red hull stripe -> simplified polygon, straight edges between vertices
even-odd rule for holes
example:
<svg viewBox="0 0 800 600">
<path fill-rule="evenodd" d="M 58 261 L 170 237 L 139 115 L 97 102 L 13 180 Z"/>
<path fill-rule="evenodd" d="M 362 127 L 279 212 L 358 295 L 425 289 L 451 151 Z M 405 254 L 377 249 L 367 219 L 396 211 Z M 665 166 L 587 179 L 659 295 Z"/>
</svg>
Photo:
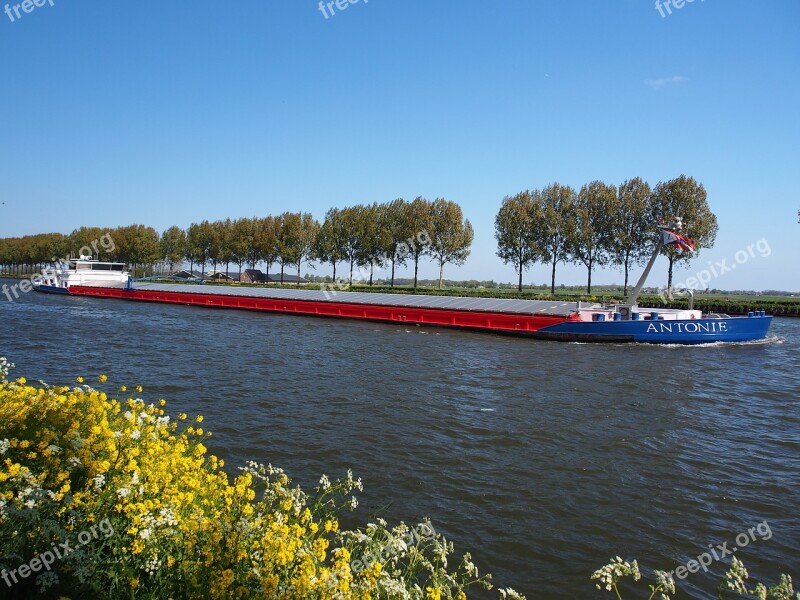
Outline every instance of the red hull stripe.
<svg viewBox="0 0 800 600">
<path fill-rule="evenodd" d="M 566 317 L 419 308 L 331 302 L 319 302 L 288 299 L 262 298 L 242 296 L 138 290 L 128 291 L 122 289 L 72 286 L 69 291 L 76 295 L 123 299 L 127 300 L 249 310 L 326 317 L 332 317 L 397 323 L 431 325 L 503 332 L 531 332 L 570 320 Z"/>
</svg>

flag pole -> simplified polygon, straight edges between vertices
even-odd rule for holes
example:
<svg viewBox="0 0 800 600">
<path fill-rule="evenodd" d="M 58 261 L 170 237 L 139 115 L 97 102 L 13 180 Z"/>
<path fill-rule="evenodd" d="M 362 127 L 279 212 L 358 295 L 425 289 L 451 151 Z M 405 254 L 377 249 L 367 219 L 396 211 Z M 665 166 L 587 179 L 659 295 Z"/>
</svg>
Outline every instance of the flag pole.
<svg viewBox="0 0 800 600">
<path fill-rule="evenodd" d="M 629 304 L 632 308 L 636 306 L 639 295 L 657 258 L 664 246 L 663 235 L 663 231 L 654 251 L 654 252 L 634 289 L 629 296 L 627 304 Z"/>
</svg>

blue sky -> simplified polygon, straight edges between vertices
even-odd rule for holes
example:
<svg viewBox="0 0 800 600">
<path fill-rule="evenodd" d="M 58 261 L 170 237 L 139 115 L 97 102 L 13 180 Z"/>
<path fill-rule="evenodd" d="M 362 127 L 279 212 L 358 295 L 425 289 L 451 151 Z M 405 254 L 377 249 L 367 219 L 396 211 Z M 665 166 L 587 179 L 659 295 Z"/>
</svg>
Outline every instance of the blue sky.
<svg viewBox="0 0 800 600">
<path fill-rule="evenodd" d="M 84 2 L 52 0 L 19 18 L 0 13 L 1 93 L 0 178 L 0 237 L 48 231 L 68 232 L 80 225 L 113 226 L 139 222 L 161 229 L 194 221 L 305 210 L 322 219 L 328 207 L 419 196 L 457 200 L 477 230 L 472 255 L 462 268 L 446 267 L 446 277 L 514 281 L 514 271 L 496 258 L 493 222 L 503 196 L 556 181 L 577 187 L 597 178 L 614 184 L 638 175 L 654 184 L 685 172 L 704 184 L 721 226 L 716 245 L 675 276 L 679 281 L 719 260 L 734 263 L 737 251 L 765 239 L 771 252 L 758 253 L 711 283 L 711 288 L 800 290 L 797 174 L 800 161 L 800 3 L 794 1 L 696 0 L 662 17 L 651 0 L 573 1 L 362 0 L 325 17 L 314 0 L 166 3 L 152 1 Z M 584 283 L 585 268 L 559 266 L 558 283 Z M 525 275 L 526 282 L 549 282 L 549 268 L 538 264 Z M 598 270 L 594 282 L 622 282 L 620 272 Z M 650 283 L 664 284 L 666 264 L 659 264 Z M 428 277 L 437 273 L 432 263 L 421 270 Z"/>
</svg>

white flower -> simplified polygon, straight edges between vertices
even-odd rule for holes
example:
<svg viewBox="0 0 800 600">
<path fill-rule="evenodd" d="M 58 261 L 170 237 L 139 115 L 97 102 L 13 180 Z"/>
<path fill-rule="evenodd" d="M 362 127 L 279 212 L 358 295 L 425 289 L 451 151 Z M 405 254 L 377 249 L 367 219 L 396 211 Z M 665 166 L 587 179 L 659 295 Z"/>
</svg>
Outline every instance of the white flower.
<svg viewBox="0 0 800 600">
<path fill-rule="evenodd" d="M 58 454 L 63 450 L 59 447 L 51 444 L 47 449 L 53 454 Z"/>
<path fill-rule="evenodd" d="M 8 439 L 2 439 L 4 440 L 0 440 L 0 455 L 4 455 L 8 449 L 10 445 L 10 443 Z"/>
<path fill-rule="evenodd" d="M 121 498 L 125 498 L 129 495 L 130 491 L 127 487 L 122 487 L 118 489 L 117 493 Z"/>
<path fill-rule="evenodd" d="M 98 474 L 92 480 L 95 490 L 100 491 L 104 487 L 106 480 L 105 476 L 102 474 Z"/>
<path fill-rule="evenodd" d="M 132 431 L 130 435 L 131 439 L 136 440 L 138 440 L 139 439 L 141 435 L 141 431 L 137 429 L 137 430 Z"/>
</svg>

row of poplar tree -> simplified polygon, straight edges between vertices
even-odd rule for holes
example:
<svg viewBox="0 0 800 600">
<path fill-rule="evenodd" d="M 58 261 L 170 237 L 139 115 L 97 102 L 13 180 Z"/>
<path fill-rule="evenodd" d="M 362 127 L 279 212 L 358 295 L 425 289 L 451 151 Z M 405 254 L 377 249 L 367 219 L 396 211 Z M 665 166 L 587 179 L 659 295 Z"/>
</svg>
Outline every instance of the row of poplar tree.
<svg viewBox="0 0 800 600">
<path fill-rule="evenodd" d="M 268 272 L 277 264 L 282 275 L 288 266 L 300 274 L 303 263 L 330 263 L 335 281 L 338 263 L 347 265 L 350 284 L 356 269 L 368 269 L 371 285 L 375 268 L 390 268 L 393 286 L 396 267 L 413 264 L 416 288 L 420 260 L 426 257 L 438 264 L 440 288 L 445 264 L 462 265 L 468 256 L 475 232 L 458 203 L 444 199 L 429 200 L 419 197 L 410 202 L 399 199 L 389 202 L 330 209 L 320 224 L 310 213 L 288 212 L 275 216 L 203 221 L 184 229 L 174 226 L 159 234 L 154 228 L 139 224 L 111 229 L 83 227 L 68 235 L 54 233 L 0 239 L 0 263 L 6 270 L 35 268 L 56 258 L 70 257 L 80 248 L 93 248 L 100 259 L 119 261 L 129 265 L 171 272 L 178 265 L 224 267 L 255 268 L 262 263 Z M 499 258 L 516 268 L 520 290 L 524 271 L 539 262 L 551 265 L 551 290 L 554 294 L 557 264 L 574 263 L 585 265 L 588 271 L 587 290 L 590 294 L 593 268 L 603 265 L 617 265 L 624 270 L 626 292 L 630 267 L 645 261 L 658 237 L 654 222 L 682 217 L 686 225 L 685 234 L 695 240 L 697 249 L 713 245 L 717 229 L 716 217 L 708 208 L 705 189 L 692 178 L 683 176 L 651 186 L 638 177 L 616 186 L 595 180 L 578 190 L 556 182 L 540 190 L 528 190 L 505 198 L 494 222 Z M 669 260 L 669 288 L 675 263 L 688 260 L 697 253 L 681 253 L 668 246 L 664 251 Z M 96 244 L 104 235 L 113 239 L 113 246 Z"/>
<path fill-rule="evenodd" d="M 299 276 L 303 263 L 331 263 L 335 280 L 337 264 L 344 263 L 348 266 L 348 280 L 352 283 L 355 269 L 368 267 L 371 286 L 375 268 L 391 268 L 391 284 L 394 285 L 396 267 L 412 263 L 414 267 L 414 284 L 416 288 L 420 260 L 427 256 L 438 263 L 441 287 L 445 264 L 463 264 L 469 254 L 474 235 L 472 226 L 457 203 L 444 199 L 429 200 L 419 197 L 410 202 L 399 199 L 389 202 L 329 209 L 322 224 L 309 213 L 287 212 L 277 216 L 231 219 L 193 223 L 186 230 L 174 225 L 160 234 L 153 228 L 141 224 L 111 229 L 83 227 L 68 235 L 46 234 L 0 239 L 0 264 L 9 269 L 22 266 L 32 268 L 52 260 L 74 254 L 78 248 L 94 248 L 99 259 L 124 262 L 133 267 L 146 266 L 157 269 L 159 265 L 171 272 L 177 264 L 189 263 L 190 268 L 212 266 L 214 270 L 224 265 L 227 273 L 233 263 L 241 269 L 264 264 L 268 273 L 277 264 L 282 276 L 287 267 L 295 268 Z M 107 235 L 113 240 L 113 248 L 98 246 L 97 240 Z"/>
<path fill-rule="evenodd" d="M 592 272 L 596 266 L 615 265 L 624 270 L 624 289 L 626 294 L 631 267 L 642 263 L 653 253 L 660 234 L 657 223 L 669 224 L 681 217 L 686 228 L 681 232 L 695 241 L 695 252 L 684 252 L 668 245 L 662 250 L 669 262 L 667 289 L 672 287 L 674 265 L 695 258 L 700 248 L 713 246 L 718 228 L 716 216 L 708 209 L 706 189 L 692 178 L 683 176 L 659 183 L 653 188 L 639 177 L 628 180 L 617 186 L 594 180 L 577 190 L 556 182 L 542 189 L 528 190 L 504 199 L 495 221 L 495 235 L 498 245 L 498 256 L 516 269 L 521 291 L 523 272 L 535 263 L 549 264 L 551 268 L 551 293 L 555 292 L 556 265 L 561 262 L 583 264 L 587 269 L 587 293 L 591 293 Z"/>
</svg>

